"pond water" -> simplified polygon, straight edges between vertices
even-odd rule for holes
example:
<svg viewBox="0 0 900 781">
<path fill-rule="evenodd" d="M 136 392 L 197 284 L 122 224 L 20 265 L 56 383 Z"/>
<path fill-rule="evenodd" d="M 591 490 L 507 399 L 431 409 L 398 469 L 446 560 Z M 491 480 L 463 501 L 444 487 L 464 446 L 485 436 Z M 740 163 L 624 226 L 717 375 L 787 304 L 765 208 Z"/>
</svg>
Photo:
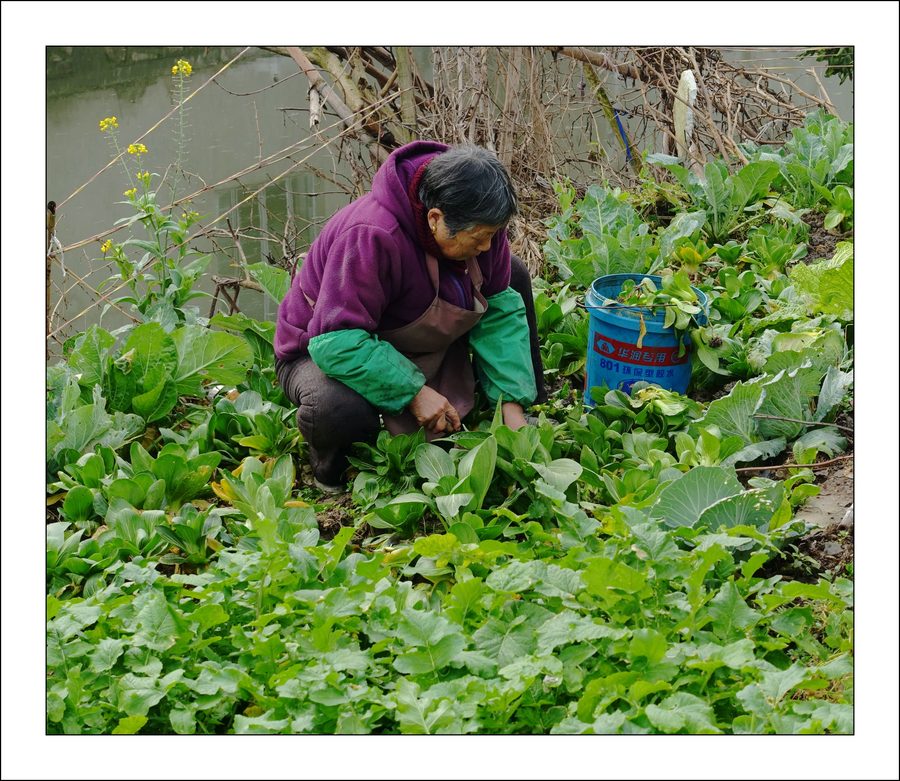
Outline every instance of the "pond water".
<svg viewBox="0 0 900 781">
<path fill-rule="evenodd" d="M 122 196 L 130 184 L 120 163 L 91 180 L 114 156 L 97 123 L 111 115 L 118 118 L 120 144 L 126 145 L 153 126 L 174 106 L 171 66 L 181 56 L 194 65 L 187 94 L 212 76 L 241 49 L 116 49 L 77 47 L 73 50 L 48 50 L 47 143 L 47 199 L 58 202 L 57 236 L 66 248 L 66 268 L 96 287 L 117 269 L 102 261 L 99 238 L 82 247 L 77 244 L 110 228 L 114 221 L 133 213 Z M 227 178 L 308 137 L 306 84 L 292 59 L 255 50 L 238 60 L 187 104 L 186 180 L 178 181 L 178 197 Z M 312 172 L 298 168 L 268 188 L 262 188 L 294 164 L 287 159 L 215 188 L 192 201 L 191 207 L 209 220 L 244 202 L 229 217 L 234 229 L 260 228 L 241 244 L 251 264 L 270 256 L 281 259 L 285 219 L 292 218 L 303 244 L 312 239 L 321 222 L 349 199 L 337 186 L 319 180 Z M 149 150 L 143 162 L 148 170 L 161 174 L 176 157 L 178 147 L 175 114 L 142 140 Z M 70 274 L 64 280 L 60 269 L 54 269 L 55 294 L 66 290 L 61 309 L 67 321 L 96 300 Z M 274 320 L 275 304 L 252 289 L 241 291 L 240 309 L 255 317 Z M 211 275 L 240 276 L 231 253 L 218 252 L 201 289 L 212 292 Z M 292 157 L 294 162 L 314 152 L 309 162 L 339 177 L 349 172 L 334 169 L 331 156 L 309 144 Z M 79 331 L 98 319 L 102 307 L 92 307 L 65 331 Z M 113 328 L 125 321 L 114 309 L 103 315 L 103 327 Z M 170 192 L 164 187 L 159 198 L 167 205 Z M 124 240 L 126 231 L 119 231 L 113 240 Z M 233 246 L 231 238 L 224 238 L 220 246 Z M 209 303 L 200 306 L 201 314 L 207 314 Z"/>
<path fill-rule="evenodd" d="M 59 267 L 53 268 L 53 302 L 58 311 L 54 325 L 69 324 L 57 334 L 62 339 L 99 321 L 110 330 L 127 321 L 118 311 L 93 305 L 97 297 L 77 282 L 76 275 L 96 289 L 118 270 L 102 259 L 101 239 L 87 240 L 109 229 L 115 221 L 132 213 L 121 193 L 130 186 L 120 163 L 100 173 L 113 156 L 97 124 L 102 117 L 117 116 L 120 139 L 126 145 L 159 122 L 174 105 L 171 66 L 181 56 L 194 65 L 188 92 L 196 89 L 243 50 L 236 48 L 214 47 L 201 48 L 51 47 L 47 49 L 47 199 L 58 202 L 57 236 L 65 247 L 66 278 Z M 350 182 L 351 169 L 309 138 L 307 84 L 292 59 L 252 47 L 187 104 L 186 178 L 178 181 L 179 197 L 221 181 L 288 146 L 303 142 L 288 159 L 247 173 L 198 196 L 190 206 L 208 221 L 234 207 L 229 219 L 234 229 L 250 232 L 241 242 L 249 263 L 283 255 L 282 238 L 287 223 L 303 249 L 314 237 L 324 221 L 350 198 L 344 189 L 296 163 L 303 158 L 336 181 Z M 793 59 L 794 50 L 756 49 L 728 49 L 728 60 L 768 68 L 794 78 L 802 88 L 818 95 L 817 84 L 804 72 L 814 61 Z M 148 170 L 162 174 L 177 156 L 176 116 L 172 116 L 142 140 L 150 151 L 143 162 Z M 211 275 L 239 276 L 230 237 L 222 236 L 212 265 L 200 289 L 212 293 Z M 251 289 L 240 293 L 241 310 L 260 319 L 275 319 L 275 303 Z M 822 79 L 842 118 L 852 119 L 852 83 Z M 418 46 L 416 60 L 427 67 L 430 50 Z M 200 302 L 200 312 L 207 315 L 210 302 Z M 113 240 L 122 241 L 127 231 L 118 231 Z M 612 84 L 608 90 L 613 101 L 618 98 Z M 50 351 L 58 354 L 59 342 L 53 342 Z M 278 176 L 277 184 L 262 188 Z"/>
</svg>

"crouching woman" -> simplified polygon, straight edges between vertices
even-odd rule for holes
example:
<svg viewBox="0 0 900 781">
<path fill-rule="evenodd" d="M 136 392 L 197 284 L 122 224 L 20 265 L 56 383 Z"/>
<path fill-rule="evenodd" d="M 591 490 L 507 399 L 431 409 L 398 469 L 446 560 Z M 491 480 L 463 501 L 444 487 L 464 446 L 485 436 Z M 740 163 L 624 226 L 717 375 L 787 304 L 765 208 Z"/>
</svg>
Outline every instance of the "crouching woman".
<svg viewBox="0 0 900 781">
<path fill-rule="evenodd" d="M 474 146 L 451 147 L 431 141 L 417 141 L 395 150 L 375 174 L 371 191 L 335 213 L 314 242 L 279 308 L 275 338 L 276 374 L 288 398 L 297 406 L 298 425 L 309 446 L 310 462 L 317 484 L 324 489 L 340 487 L 353 442 L 374 442 L 383 425 L 392 433 L 409 433 L 423 427 L 429 440 L 458 430 L 474 404 L 476 382 L 491 405 L 502 399 L 503 421 L 514 430 L 526 424 L 525 407 L 546 398 L 536 330 L 530 275 L 521 260 L 511 255 L 505 229 L 516 210 L 516 195 L 507 171 L 494 154 Z"/>
</svg>

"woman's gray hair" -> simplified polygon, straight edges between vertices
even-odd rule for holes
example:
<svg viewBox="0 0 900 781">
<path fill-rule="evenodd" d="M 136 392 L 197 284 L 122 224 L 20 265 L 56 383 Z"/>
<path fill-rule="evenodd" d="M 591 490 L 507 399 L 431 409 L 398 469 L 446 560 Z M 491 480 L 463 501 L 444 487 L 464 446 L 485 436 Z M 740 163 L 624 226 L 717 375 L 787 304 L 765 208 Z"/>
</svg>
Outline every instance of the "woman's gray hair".
<svg viewBox="0 0 900 781">
<path fill-rule="evenodd" d="M 517 212 L 517 201 L 515 191 L 508 171 L 494 154 L 481 147 L 465 145 L 452 148 L 431 160 L 427 165 L 418 188 L 418 195 L 426 210 L 437 208 L 443 212 L 445 223 L 451 236 L 477 225 L 502 226 Z"/>
</svg>

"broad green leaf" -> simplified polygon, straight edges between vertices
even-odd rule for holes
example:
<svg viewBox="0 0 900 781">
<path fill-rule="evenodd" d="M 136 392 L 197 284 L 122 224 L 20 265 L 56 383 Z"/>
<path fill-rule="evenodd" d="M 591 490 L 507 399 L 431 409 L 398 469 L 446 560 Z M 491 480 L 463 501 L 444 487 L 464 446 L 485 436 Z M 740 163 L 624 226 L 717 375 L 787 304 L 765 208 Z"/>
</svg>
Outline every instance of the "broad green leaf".
<svg viewBox="0 0 900 781">
<path fill-rule="evenodd" d="M 494 476 L 497 457 L 497 441 L 495 437 L 491 436 L 467 454 L 460 460 L 459 469 L 460 478 L 467 477 L 466 486 L 473 496 L 467 506 L 468 510 L 476 510 L 481 508 Z"/>
<path fill-rule="evenodd" d="M 634 630 L 628 649 L 629 656 L 632 660 L 642 657 L 647 660 L 648 664 L 652 665 L 662 660 L 668 648 L 665 636 L 655 630 L 646 628 Z"/>
<path fill-rule="evenodd" d="M 641 592 L 646 584 L 646 575 L 622 563 L 606 558 L 598 557 L 588 560 L 587 567 L 582 570 L 582 575 L 588 592 L 593 595 L 600 596 L 609 601 L 617 601 L 621 596 L 617 592 L 622 592 L 633 594 Z"/>
<path fill-rule="evenodd" d="M 804 680 L 810 672 L 804 667 L 795 663 L 785 670 L 776 670 L 763 672 L 761 679 L 757 684 L 764 695 L 771 701 L 778 702 L 792 689 Z"/>
<path fill-rule="evenodd" d="M 711 401 L 703 418 L 697 421 L 697 425 L 707 428 L 714 426 L 719 430 L 722 437 L 739 436 L 745 443 L 750 444 L 756 439 L 756 424 L 753 417 L 763 400 L 764 389 L 761 383 L 743 383 L 739 382 L 726 397 Z"/>
<path fill-rule="evenodd" d="M 75 522 L 79 521 L 83 521 L 94 515 L 93 507 L 94 495 L 92 490 L 82 485 L 73 488 L 69 491 L 63 504 L 62 513 L 67 520 Z"/>
<path fill-rule="evenodd" d="M 367 653 L 356 648 L 345 647 L 329 652 L 324 655 L 324 660 L 332 669 L 342 671 L 349 671 L 357 673 L 365 672 L 371 665 L 372 659 Z"/>
<path fill-rule="evenodd" d="M 165 378 L 174 375 L 177 362 L 177 357 L 174 342 L 158 323 L 144 323 L 133 329 L 121 351 L 121 359 L 128 355 L 131 366 L 131 372 L 135 377 L 139 386 L 146 390 L 153 388 Z"/>
<path fill-rule="evenodd" d="M 815 620 L 810 607 L 798 607 L 791 608 L 777 615 L 770 623 L 771 628 L 775 631 L 788 637 L 797 636 L 806 631 L 809 627 L 813 625 Z"/>
<path fill-rule="evenodd" d="M 491 678 L 495 676 L 497 671 L 497 663 L 485 654 L 479 651 L 464 651 L 459 653 L 453 664 L 456 668 L 461 665 L 477 676 L 484 678 Z"/>
<path fill-rule="evenodd" d="M 454 710 L 456 697 L 442 697 L 432 694 L 433 687 L 424 693 L 416 683 L 401 677 L 395 693 L 391 696 L 391 700 L 396 702 L 396 710 L 400 731 L 404 734 L 425 734 L 458 733 L 462 732 L 462 725 Z"/>
<path fill-rule="evenodd" d="M 377 516 L 392 526 L 399 527 L 419 519 L 430 505 L 429 498 L 421 494 L 412 493 L 400 495 L 381 507 L 372 510 Z"/>
<path fill-rule="evenodd" d="M 133 442 L 130 447 L 129 451 L 130 459 L 134 472 L 152 472 L 154 460 L 144 447 L 138 442 Z"/>
<path fill-rule="evenodd" d="M 152 707 L 162 700 L 166 693 L 161 686 L 158 678 L 138 675 L 131 673 L 127 673 L 120 679 L 118 687 L 119 691 L 118 707 L 130 716 L 146 716 L 150 709 Z"/>
<path fill-rule="evenodd" d="M 495 590 L 513 593 L 523 592 L 534 586 L 541 578 L 546 570 L 546 564 L 541 561 L 531 561 L 527 562 L 513 561 L 506 565 L 497 568 L 490 572 L 485 581 L 486 585 Z"/>
<path fill-rule="evenodd" d="M 559 491 L 565 492 L 571 484 L 581 476 L 583 469 L 579 463 L 571 459 L 561 458 L 553 461 L 546 465 L 532 462 L 530 465 L 538 472 L 547 483 Z"/>
<path fill-rule="evenodd" d="M 291 279 L 288 271 L 265 263 L 255 263 L 247 266 L 248 272 L 263 288 L 275 304 L 280 304 L 285 297 L 290 287 Z"/>
<path fill-rule="evenodd" d="M 708 604 L 706 609 L 713 620 L 713 627 L 716 634 L 724 640 L 731 640 L 740 635 L 759 621 L 762 615 L 748 606 L 734 582 L 730 580 L 725 582 L 716 595 Z"/>
<path fill-rule="evenodd" d="M 759 200 L 767 194 L 769 187 L 780 172 L 777 163 L 770 161 L 755 161 L 747 164 L 733 175 L 731 179 L 734 188 L 733 195 L 734 208 L 742 209 L 753 202 Z"/>
<path fill-rule="evenodd" d="M 439 446 L 428 443 L 424 443 L 417 448 L 415 455 L 416 470 L 421 477 L 428 481 L 438 483 L 442 477 L 455 475 L 455 469 L 453 461 L 448 452 Z"/>
<path fill-rule="evenodd" d="M 169 720 L 175 733 L 180 734 L 195 734 L 197 727 L 195 713 L 196 712 L 192 709 L 178 707 L 171 710 L 169 714 Z"/>
<path fill-rule="evenodd" d="M 84 531 L 79 529 L 67 536 L 66 531 L 72 524 L 68 522 L 49 523 L 46 528 L 46 560 L 48 569 L 52 569 L 62 564 L 70 556 L 77 551 Z M 55 600 L 55 597 L 48 596 L 48 620 L 54 618 L 64 603 Z M 54 600 L 51 605 L 50 600 Z"/>
<path fill-rule="evenodd" d="M 544 678 L 546 674 L 557 675 L 563 671 L 563 665 L 558 657 L 547 655 L 531 655 L 526 657 L 518 659 L 503 667 L 498 671 L 499 675 L 513 682 L 519 686 L 528 686 L 538 677 Z"/>
<path fill-rule="evenodd" d="M 594 734 L 600 735 L 607 734 L 619 734 L 623 733 L 626 723 L 627 716 L 624 712 L 603 713 L 594 721 L 591 728 Z"/>
<path fill-rule="evenodd" d="M 793 704 L 793 709 L 795 713 L 808 717 L 809 722 L 813 722 L 810 731 L 820 735 L 826 731 L 830 734 L 852 734 L 854 724 L 853 720 L 854 714 L 852 705 L 844 703 L 836 703 L 819 700 L 815 701 L 801 701 Z"/>
<path fill-rule="evenodd" d="M 697 526 L 708 528 L 713 531 L 723 528 L 745 525 L 762 528 L 768 524 L 784 499 L 784 487 L 779 484 L 771 488 L 745 491 L 740 494 L 722 499 L 708 507 L 700 516 Z"/>
<path fill-rule="evenodd" d="M 225 609 L 219 603 L 206 603 L 201 605 L 188 616 L 190 620 L 198 623 L 200 628 L 201 633 L 214 626 L 220 625 L 228 620 L 229 615 Z"/>
<path fill-rule="evenodd" d="M 799 464 L 801 454 L 810 449 L 820 452 L 832 457 L 845 450 L 848 442 L 836 429 L 828 427 L 811 428 L 794 442 L 793 449 L 795 457 Z"/>
<path fill-rule="evenodd" d="M 100 673 L 112 669 L 125 647 L 125 641 L 121 639 L 116 639 L 107 637 L 101 640 L 91 655 L 91 670 Z"/>
<path fill-rule="evenodd" d="M 680 212 L 672 219 L 667 228 L 660 233 L 659 248 L 659 257 L 664 261 L 668 260 L 675 247 L 675 243 L 678 239 L 690 236 L 702 228 L 706 221 L 707 215 L 704 210 L 690 212 Z"/>
<path fill-rule="evenodd" d="M 730 558 L 728 552 L 720 545 L 713 544 L 706 548 L 695 552 L 692 570 L 685 580 L 688 587 L 687 596 L 690 606 L 695 610 L 701 606 L 707 599 L 704 583 L 708 574 L 719 562 Z"/>
<path fill-rule="evenodd" d="M 732 729 L 735 734 L 744 734 L 754 732 L 758 734 L 766 732 L 765 728 L 773 710 L 773 706 L 766 698 L 756 683 L 751 683 L 735 693 L 735 698 L 747 713 L 751 714 L 756 718 L 747 720 L 747 724 L 741 721 L 742 717 L 738 717 L 732 725 Z"/>
<path fill-rule="evenodd" d="M 184 683 L 195 692 L 201 695 L 214 695 L 221 691 L 229 695 L 233 695 L 237 693 L 241 680 L 247 675 L 242 669 L 234 665 L 218 665 L 212 662 L 203 662 L 200 674 L 196 680 L 185 680 Z"/>
<path fill-rule="evenodd" d="M 639 524 L 631 527 L 636 543 L 636 548 L 643 552 L 651 561 L 662 562 L 680 557 L 681 553 L 670 532 L 660 529 L 656 522 Z"/>
<path fill-rule="evenodd" d="M 537 479 L 532 483 L 536 493 L 549 499 L 556 504 L 561 504 L 566 502 L 566 497 L 565 493 L 554 486 L 546 482 L 542 479 Z"/>
<path fill-rule="evenodd" d="M 820 579 L 819 583 L 811 584 L 798 581 L 789 581 L 781 585 L 781 591 L 786 601 L 801 598 L 811 600 L 824 600 L 839 605 L 847 605 L 848 601 L 838 593 L 833 584 Z"/>
<path fill-rule="evenodd" d="M 628 689 L 629 697 L 638 702 L 643 700 L 650 695 L 658 693 L 671 691 L 672 685 L 665 681 L 654 681 L 638 680 Z"/>
<path fill-rule="evenodd" d="M 331 686 L 325 686 L 327 687 L 317 688 L 310 691 L 309 696 L 310 701 L 330 707 L 344 705 L 349 701 L 346 692 Z"/>
<path fill-rule="evenodd" d="M 201 383 L 209 381 L 231 386 L 237 384 L 245 379 L 253 357 L 252 349 L 244 338 L 228 333 L 211 331 L 200 326 L 186 325 L 173 332 L 172 337 L 177 351 L 178 365 L 175 379 L 179 394 L 199 395 Z"/>
<path fill-rule="evenodd" d="M 164 376 L 158 384 L 145 393 L 133 396 L 132 401 L 133 410 L 148 422 L 158 421 L 166 417 L 176 405 L 178 400 L 178 395 L 175 384 L 170 376 Z"/>
<path fill-rule="evenodd" d="M 450 525 L 449 531 L 456 536 L 461 543 L 466 544 L 478 544 L 479 538 L 473 527 L 464 522 L 457 522 Z"/>
<path fill-rule="evenodd" d="M 564 610 L 546 621 L 537 630 L 537 643 L 536 654 L 541 655 L 548 654 L 560 646 L 604 638 L 617 639 L 627 635 L 627 630 L 620 628 L 598 623 L 592 619 L 581 615 L 571 610 Z"/>
<path fill-rule="evenodd" d="M 781 453 L 786 448 L 786 440 L 780 437 L 775 439 L 767 440 L 746 445 L 730 455 L 724 458 L 721 462 L 721 466 L 731 466 L 743 462 L 752 462 L 771 458 Z"/>
<path fill-rule="evenodd" d="M 285 732 L 289 724 L 288 719 L 273 719 L 272 714 L 276 711 L 270 710 L 260 716 L 248 717 L 239 714 L 235 715 L 234 726 L 234 730 L 235 734 L 276 734 Z"/>
<path fill-rule="evenodd" d="M 530 425 L 514 431 L 505 426 L 499 426 L 493 434 L 501 447 L 509 451 L 513 458 L 525 461 L 531 461 L 540 445 L 540 432 Z"/>
<path fill-rule="evenodd" d="M 410 609 L 403 612 L 403 617 L 396 627 L 396 636 L 406 644 L 415 646 L 432 645 L 441 639 L 458 631 L 454 625 L 442 616 L 436 613 Z"/>
<path fill-rule="evenodd" d="M 551 564 L 547 566 L 539 581 L 534 588 L 536 592 L 548 596 L 558 596 L 567 599 L 574 599 L 584 588 L 584 582 L 579 571 Z"/>
<path fill-rule="evenodd" d="M 485 591 L 485 585 L 481 578 L 471 578 L 471 579 L 455 583 L 451 589 L 450 594 L 445 603 L 444 614 L 460 625 L 464 625 L 469 617 L 474 618 L 481 610 L 480 603 Z"/>
<path fill-rule="evenodd" d="M 95 452 L 84 456 L 78 460 L 77 467 L 77 473 L 82 484 L 91 488 L 100 488 L 101 480 L 105 476 L 109 468 L 111 470 L 114 464 L 114 455 L 108 467 L 104 459 L 100 454 Z"/>
<path fill-rule="evenodd" d="M 731 179 L 727 177 L 727 169 L 719 161 L 713 161 L 706 164 L 704 168 L 705 180 L 702 184 L 703 192 L 709 208 L 707 213 L 710 236 L 714 241 L 725 240 L 724 228 L 732 210 L 731 201 L 732 186 Z"/>
<path fill-rule="evenodd" d="M 112 731 L 113 735 L 123 734 L 127 735 L 136 734 L 146 723 L 148 719 L 145 715 L 135 715 L 121 718 L 116 726 Z"/>
<path fill-rule="evenodd" d="M 473 500 L 474 494 L 469 491 L 464 493 L 455 493 L 443 496 L 435 497 L 435 503 L 439 512 L 444 518 L 451 519 L 457 518 L 461 509 L 469 505 Z"/>
<path fill-rule="evenodd" d="M 726 666 L 736 670 L 753 665 L 755 661 L 755 647 L 753 641 L 747 638 L 743 638 L 724 646 L 712 643 L 703 644 L 697 648 L 697 654 L 699 661 L 689 662 L 690 666 L 700 667 L 709 671 L 716 669 L 720 666 Z"/>
<path fill-rule="evenodd" d="M 788 372 L 781 372 L 764 384 L 765 396 L 758 413 L 779 418 L 807 421 L 812 420 L 812 400 L 819 392 L 823 371 L 814 367 L 804 367 Z M 808 429 L 800 423 L 795 423 L 790 420 L 777 420 L 761 418 L 756 422 L 761 435 L 767 438 L 783 437 L 787 440 L 793 440 Z"/>
<path fill-rule="evenodd" d="M 853 372 L 842 372 L 835 366 L 830 366 L 827 372 L 819 394 L 814 420 L 823 421 L 835 407 L 839 405 L 847 394 L 848 389 L 853 383 Z"/>
<path fill-rule="evenodd" d="M 467 644 L 463 635 L 458 633 L 444 637 L 433 645 L 427 645 L 424 649 L 401 654 L 394 661 L 393 665 L 400 673 L 415 675 L 435 672 L 452 662 Z"/>
<path fill-rule="evenodd" d="M 503 667 L 521 657 L 533 653 L 537 642 L 537 632 L 545 621 L 552 617 L 550 612 L 531 603 L 525 603 L 518 607 L 514 616 L 507 615 L 502 618 L 492 617 L 472 635 L 477 648 L 496 661 L 499 666 Z"/>
<path fill-rule="evenodd" d="M 122 244 L 124 245 L 135 246 L 143 250 L 152 256 L 157 259 L 162 259 L 165 257 L 165 253 L 158 241 L 150 241 L 134 238 L 129 238 Z"/>
<path fill-rule="evenodd" d="M 93 403 L 81 406 L 64 414 L 60 423 L 64 435 L 53 445 L 53 452 L 58 453 L 64 450 L 74 450 L 80 455 L 98 444 L 107 446 L 115 450 L 127 441 L 141 433 L 145 427 L 144 421 L 138 415 L 117 413 L 111 416 L 105 411 L 106 404 L 100 387 L 95 385 L 93 391 Z"/>
<path fill-rule="evenodd" d="M 413 550 L 422 557 L 432 558 L 448 557 L 460 549 L 460 544 L 457 538 L 452 534 L 441 534 L 418 538 L 413 545 Z"/>
<path fill-rule="evenodd" d="M 66 604 L 57 616 L 51 622 L 51 626 L 59 635 L 63 639 L 71 638 L 85 628 L 96 622 L 101 613 L 101 606 L 80 602 L 71 602 Z"/>
<path fill-rule="evenodd" d="M 808 296 L 813 303 L 813 313 L 833 314 L 845 320 L 852 319 L 853 313 L 853 244 L 848 242 L 839 242 L 833 257 L 813 264 L 798 264 L 791 269 L 789 276 L 797 291 Z"/>
<path fill-rule="evenodd" d="M 106 491 L 107 498 L 111 504 L 114 499 L 120 498 L 124 500 L 134 507 L 138 507 L 142 506 L 147 494 L 147 483 L 136 478 L 147 478 L 152 485 L 152 476 L 141 472 L 136 475 L 134 479 L 121 478 L 111 482 Z"/>
<path fill-rule="evenodd" d="M 54 692 L 48 692 L 46 701 L 47 717 L 48 721 L 56 723 L 61 722 L 65 714 L 66 707 L 65 700 L 58 694 Z"/>
<path fill-rule="evenodd" d="M 135 643 L 155 650 L 163 651 L 175 644 L 177 627 L 173 616 L 171 607 L 167 601 L 164 594 L 160 592 L 155 594 L 137 614 L 137 623 L 140 629 L 135 636 Z"/>
<path fill-rule="evenodd" d="M 676 732 L 682 729 L 691 734 L 701 734 L 720 733 L 721 731 L 715 724 L 715 717 L 712 706 L 706 701 L 696 696 L 686 692 L 677 692 L 655 705 L 648 705 L 645 711 L 649 720 L 657 727 L 664 732 Z"/>
<path fill-rule="evenodd" d="M 87 450 L 88 446 L 98 441 L 111 428 L 112 420 L 105 410 L 102 395 L 98 400 L 96 392 L 94 403 L 79 407 L 65 416 L 62 423 L 65 434 L 63 439 L 56 448 L 57 452 L 62 449 L 71 449 L 76 451 L 80 454 Z"/>
<path fill-rule="evenodd" d="M 742 488 L 733 470 L 719 467 L 696 467 L 681 478 L 663 489 L 651 510 L 651 516 L 662 519 L 668 526 L 694 526 L 705 510 L 717 501 L 740 493 Z"/>
<path fill-rule="evenodd" d="M 115 338 L 109 333 L 95 324 L 79 337 L 75 348 L 68 358 L 69 369 L 81 375 L 78 381 L 82 386 L 89 387 L 102 382 L 106 372 L 107 361 L 109 353 L 115 342 Z"/>
</svg>

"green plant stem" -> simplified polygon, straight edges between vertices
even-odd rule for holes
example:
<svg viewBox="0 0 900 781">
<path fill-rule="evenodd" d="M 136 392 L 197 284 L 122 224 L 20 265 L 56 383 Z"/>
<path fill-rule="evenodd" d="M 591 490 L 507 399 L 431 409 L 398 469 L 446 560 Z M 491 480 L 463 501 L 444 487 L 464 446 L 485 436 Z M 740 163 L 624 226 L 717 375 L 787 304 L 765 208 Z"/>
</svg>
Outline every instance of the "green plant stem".
<svg viewBox="0 0 900 781">
<path fill-rule="evenodd" d="M 130 184 L 134 189 L 135 184 L 125 159 L 124 153 L 120 150 L 115 133 L 111 132 L 110 137 L 112 140 L 116 155 L 121 161 L 124 168 Z"/>
</svg>

